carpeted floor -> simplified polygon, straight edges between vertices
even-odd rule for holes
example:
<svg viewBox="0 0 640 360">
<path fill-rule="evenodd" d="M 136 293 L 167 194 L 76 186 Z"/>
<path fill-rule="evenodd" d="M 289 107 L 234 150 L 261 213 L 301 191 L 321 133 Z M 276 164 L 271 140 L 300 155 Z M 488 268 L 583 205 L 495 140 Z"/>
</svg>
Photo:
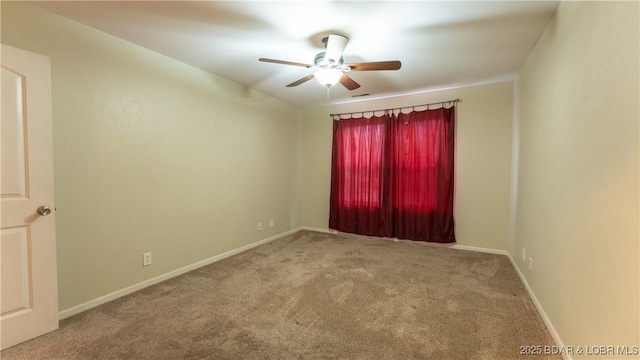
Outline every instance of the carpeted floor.
<svg viewBox="0 0 640 360">
<path fill-rule="evenodd" d="M 3 351 L 2 360 L 24 359 L 373 359 L 559 359 L 555 357 L 520 356 L 520 346 L 555 345 L 508 259 L 504 256 L 413 244 L 302 231 L 156 285 L 61 321 L 59 330 Z"/>
</svg>

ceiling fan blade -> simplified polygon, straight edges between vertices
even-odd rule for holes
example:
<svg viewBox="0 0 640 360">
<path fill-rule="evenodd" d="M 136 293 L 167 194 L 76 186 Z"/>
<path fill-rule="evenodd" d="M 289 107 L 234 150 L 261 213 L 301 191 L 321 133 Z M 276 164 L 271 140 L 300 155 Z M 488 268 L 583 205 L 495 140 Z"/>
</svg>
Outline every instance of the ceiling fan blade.
<svg viewBox="0 0 640 360">
<path fill-rule="evenodd" d="M 312 65 L 302 63 L 286 61 L 273 59 L 265 58 L 259 58 L 258 60 L 262 62 L 265 62 L 279 64 L 288 65 L 299 66 L 308 68 L 312 66 Z"/>
<path fill-rule="evenodd" d="M 360 87 L 360 84 L 359 84 L 351 78 L 349 77 L 345 74 L 343 74 L 339 81 L 343 86 L 349 90 L 354 90 Z"/>
<path fill-rule="evenodd" d="M 344 65 L 351 68 L 351 71 L 365 71 L 388 70 L 398 70 L 401 66 L 401 62 L 396 60 L 396 61 L 367 62 L 363 63 L 358 63 L 348 64 Z"/>
<path fill-rule="evenodd" d="M 302 78 L 287 85 L 287 87 L 294 87 L 299 85 L 314 78 L 314 74 L 310 74 Z"/>
<path fill-rule="evenodd" d="M 337 63 L 340 59 L 349 39 L 343 36 L 339 35 L 329 35 L 326 46 L 325 59 Z"/>
</svg>

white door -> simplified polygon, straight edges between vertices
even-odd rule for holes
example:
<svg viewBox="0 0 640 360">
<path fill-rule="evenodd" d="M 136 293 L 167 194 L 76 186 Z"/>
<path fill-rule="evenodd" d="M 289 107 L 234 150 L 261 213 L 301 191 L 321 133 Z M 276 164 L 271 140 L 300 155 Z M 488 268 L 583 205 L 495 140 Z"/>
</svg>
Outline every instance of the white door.
<svg viewBox="0 0 640 360">
<path fill-rule="evenodd" d="M 58 328 L 58 312 L 53 167 L 52 120 L 50 62 L 48 57 L 3 45 L 0 52 L 1 62 L 1 89 L 0 146 L 1 150 L 0 169 L 1 232 L 0 243 L 0 348 L 4 349 Z"/>
</svg>

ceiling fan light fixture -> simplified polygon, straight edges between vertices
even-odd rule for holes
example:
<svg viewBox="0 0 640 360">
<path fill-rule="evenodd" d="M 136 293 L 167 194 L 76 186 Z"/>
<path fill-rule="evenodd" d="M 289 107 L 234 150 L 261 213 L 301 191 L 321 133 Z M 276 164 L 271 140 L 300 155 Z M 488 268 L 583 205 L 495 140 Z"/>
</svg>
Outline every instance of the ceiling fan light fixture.
<svg viewBox="0 0 640 360">
<path fill-rule="evenodd" d="M 315 72 L 314 76 L 323 86 L 330 87 L 338 83 L 343 74 L 341 70 L 329 68 L 330 69 L 320 69 Z"/>
</svg>

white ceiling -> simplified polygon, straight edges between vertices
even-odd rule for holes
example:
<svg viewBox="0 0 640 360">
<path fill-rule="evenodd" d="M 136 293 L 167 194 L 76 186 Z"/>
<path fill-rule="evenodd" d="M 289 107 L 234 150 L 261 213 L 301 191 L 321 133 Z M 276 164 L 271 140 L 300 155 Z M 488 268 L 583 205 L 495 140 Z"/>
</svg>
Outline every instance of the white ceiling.
<svg viewBox="0 0 640 360">
<path fill-rule="evenodd" d="M 254 2 L 243 1 L 38 1 L 33 4 L 220 76 L 299 106 L 312 106 L 423 91 L 430 89 L 489 81 L 513 75 L 522 65 L 556 9 L 558 1 L 292 1 L 285 2 L 265 1 Z M 309 74 L 312 70 L 301 67 L 258 62 L 258 58 L 263 57 L 312 64 L 315 55 L 323 50 L 321 38 L 330 33 L 341 33 L 350 39 L 344 53 L 345 63 L 393 60 L 401 60 L 402 68 L 397 71 L 350 72 L 349 76 L 361 84 L 361 88 L 349 92 L 339 84 L 331 88 L 329 101 L 324 87 L 314 79 L 291 89 L 284 86 Z M 369 97 L 352 97 L 367 93 Z"/>
</svg>

